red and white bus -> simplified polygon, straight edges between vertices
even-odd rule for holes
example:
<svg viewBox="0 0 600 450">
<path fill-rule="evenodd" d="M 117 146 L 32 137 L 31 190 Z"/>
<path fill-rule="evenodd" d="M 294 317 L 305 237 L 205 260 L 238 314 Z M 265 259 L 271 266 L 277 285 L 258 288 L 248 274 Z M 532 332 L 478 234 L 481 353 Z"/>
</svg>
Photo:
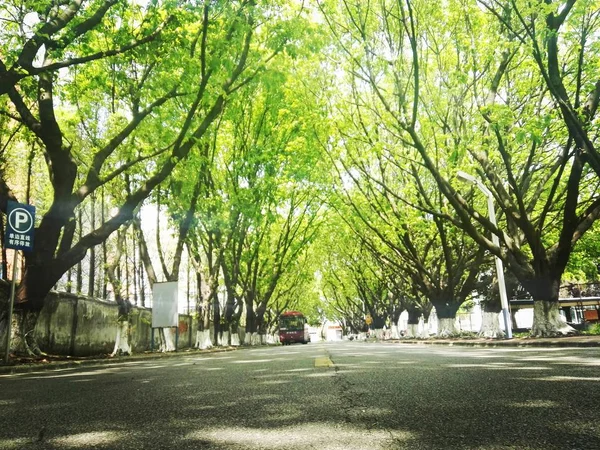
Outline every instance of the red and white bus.
<svg viewBox="0 0 600 450">
<path fill-rule="evenodd" d="M 286 311 L 280 315 L 279 332 L 280 342 L 284 345 L 299 342 L 306 344 L 310 341 L 308 327 L 305 316 L 301 312 L 295 311 Z"/>
</svg>

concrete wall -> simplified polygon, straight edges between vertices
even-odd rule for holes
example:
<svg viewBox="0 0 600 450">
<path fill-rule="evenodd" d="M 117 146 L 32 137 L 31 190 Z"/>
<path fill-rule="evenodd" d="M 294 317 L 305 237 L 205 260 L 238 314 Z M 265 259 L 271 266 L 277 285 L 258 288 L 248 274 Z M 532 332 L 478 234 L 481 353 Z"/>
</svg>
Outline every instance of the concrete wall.
<svg viewBox="0 0 600 450">
<path fill-rule="evenodd" d="M 35 333 L 41 349 L 49 353 L 77 356 L 95 355 L 112 352 L 116 338 L 118 310 L 117 303 L 83 297 L 79 297 L 74 294 L 51 292 L 48 297 L 37 323 Z M 130 343 L 134 353 L 140 353 L 151 349 L 152 323 L 152 309 L 134 307 L 131 313 L 130 332 Z M 191 347 L 195 341 L 195 330 L 197 325 L 192 316 L 179 314 L 179 328 L 178 349 Z M 158 332 L 155 332 L 154 349 L 159 349 Z"/>
</svg>

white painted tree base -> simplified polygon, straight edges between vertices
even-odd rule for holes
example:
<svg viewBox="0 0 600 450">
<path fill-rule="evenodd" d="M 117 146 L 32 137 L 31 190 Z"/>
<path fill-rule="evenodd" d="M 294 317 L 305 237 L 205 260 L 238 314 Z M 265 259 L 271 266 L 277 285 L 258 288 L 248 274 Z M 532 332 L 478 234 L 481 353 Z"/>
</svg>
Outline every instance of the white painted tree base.
<svg viewBox="0 0 600 450">
<path fill-rule="evenodd" d="M 116 336 L 115 345 L 111 356 L 114 356 L 118 354 L 127 355 L 131 355 L 131 347 L 128 341 L 129 321 L 120 321 L 117 326 L 117 332 Z"/>
<path fill-rule="evenodd" d="M 416 338 L 420 337 L 419 328 L 419 324 L 408 324 L 407 326 L 407 330 L 406 337 L 412 338 Z"/>
<path fill-rule="evenodd" d="M 261 345 L 261 336 L 257 333 L 255 332 L 251 334 L 251 336 L 250 345 L 253 346 Z"/>
<path fill-rule="evenodd" d="M 458 334 L 456 326 L 456 318 L 438 318 L 438 337 L 450 337 L 455 336 Z"/>
<path fill-rule="evenodd" d="M 417 337 L 423 339 L 428 339 L 430 336 L 429 331 L 430 329 L 429 322 L 423 320 L 425 319 L 421 318 L 417 327 L 418 330 Z"/>
<path fill-rule="evenodd" d="M 559 307 L 557 303 L 550 305 L 549 310 L 543 301 L 534 301 L 534 314 L 531 332 L 531 337 L 552 337 L 571 334 L 576 332 L 576 330 L 566 323 L 566 322 L 560 314 Z"/>
<path fill-rule="evenodd" d="M 209 349 L 213 347 L 212 341 L 210 336 L 210 332 L 209 330 L 206 330 L 202 331 L 197 331 L 196 336 L 196 342 L 194 347 L 202 350 Z"/>
<path fill-rule="evenodd" d="M 236 346 L 240 346 L 240 341 L 239 334 L 237 333 L 232 333 L 231 336 L 231 346 L 238 347 Z"/>
<path fill-rule="evenodd" d="M 481 328 L 478 334 L 479 337 L 490 338 L 500 338 L 504 337 L 505 333 L 501 328 L 499 322 L 499 318 L 500 314 L 498 313 L 483 311 L 482 316 L 482 321 Z"/>
<path fill-rule="evenodd" d="M 400 338 L 400 334 L 397 325 L 392 325 L 391 330 L 391 339 L 396 340 Z"/>
<path fill-rule="evenodd" d="M 228 331 L 223 331 L 221 337 L 219 345 L 222 346 L 229 346 L 230 340 L 230 332 Z"/>
<path fill-rule="evenodd" d="M 266 337 L 266 343 L 269 345 L 279 344 L 279 339 L 278 335 L 272 334 L 268 334 Z"/>
<path fill-rule="evenodd" d="M 385 331 L 381 328 L 377 329 L 374 329 L 372 332 L 372 336 L 373 336 L 378 340 L 383 340 L 385 335 Z"/>
<path fill-rule="evenodd" d="M 160 345 L 159 352 L 172 352 L 176 351 L 174 339 L 174 334 L 172 328 L 159 328 L 159 338 L 161 343 Z"/>
</svg>

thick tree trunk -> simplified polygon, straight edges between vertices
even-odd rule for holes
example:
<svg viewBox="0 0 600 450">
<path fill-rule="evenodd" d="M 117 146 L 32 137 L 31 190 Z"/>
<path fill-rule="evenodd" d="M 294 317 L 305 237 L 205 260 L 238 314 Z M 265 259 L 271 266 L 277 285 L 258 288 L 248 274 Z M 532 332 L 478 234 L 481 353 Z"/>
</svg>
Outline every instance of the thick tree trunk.
<svg viewBox="0 0 600 450">
<path fill-rule="evenodd" d="M 172 328 L 158 328 L 159 332 L 159 341 L 160 343 L 159 352 L 172 352 L 176 351 L 174 333 Z"/>
<path fill-rule="evenodd" d="M 534 300 L 534 314 L 533 323 L 531 331 L 531 336 L 536 337 L 552 337 L 574 333 L 577 331 L 567 324 L 560 314 L 560 310 L 558 301 Z"/>
<path fill-rule="evenodd" d="M 253 343 L 253 345 L 265 345 L 267 342 L 267 333 L 265 319 L 266 305 L 260 304 L 257 309 L 256 314 L 256 324 L 257 334 L 256 339 Z"/>
<path fill-rule="evenodd" d="M 11 351 L 16 354 L 22 354 L 30 356 L 39 356 L 44 354 L 39 347 L 35 334 L 35 327 L 41 311 L 20 310 L 13 310 L 12 337 L 10 344 Z"/>
<path fill-rule="evenodd" d="M 375 337 L 378 340 L 383 340 L 385 336 L 385 332 L 383 328 L 376 328 L 372 331 L 371 335 Z"/>
<path fill-rule="evenodd" d="M 204 330 L 197 330 L 196 337 L 196 341 L 194 347 L 203 350 L 212 348 L 213 346 L 209 328 Z"/>
<path fill-rule="evenodd" d="M 422 314 L 421 310 L 416 307 L 412 306 L 407 308 L 408 317 L 407 322 L 407 329 L 406 336 L 412 338 L 420 337 L 422 333 L 419 333 L 419 327 L 420 321 Z"/>
<path fill-rule="evenodd" d="M 198 289 L 198 295 L 196 309 L 198 316 L 198 327 L 196 337 L 195 348 L 202 349 L 208 349 L 213 347 L 210 330 L 210 284 L 203 283 L 202 278 L 202 273 L 198 270 L 196 273 L 196 277 Z"/>
<path fill-rule="evenodd" d="M 428 339 L 430 336 L 430 325 L 429 321 L 430 317 L 428 317 L 422 316 L 419 321 L 418 328 L 418 337 L 422 339 Z"/>
<path fill-rule="evenodd" d="M 228 330 L 224 330 L 221 334 L 221 340 L 219 344 L 221 346 L 230 346 L 230 342 L 231 335 L 229 331 Z"/>
<path fill-rule="evenodd" d="M 400 332 L 398 328 L 398 322 L 401 314 L 403 310 L 401 307 L 395 307 L 390 317 L 391 327 L 391 333 L 390 335 L 391 339 L 399 339 L 400 337 Z"/>
<path fill-rule="evenodd" d="M 129 321 L 127 317 L 122 320 L 118 320 L 116 339 L 114 348 L 111 356 L 120 355 L 128 355 L 132 354 L 131 347 L 129 344 Z"/>
<path fill-rule="evenodd" d="M 459 333 L 456 327 L 456 319 L 452 318 L 440 317 L 438 315 L 438 331 L 437 333 L 438 337 L 450 337 L 455 336 Z"/>
<path fill-rule="evenodd" d="M 440 337 L 449 337 L 457 335 L 458 331 L 455 324 L 457 311 L 461 304 L 457 302 L 432 301 L 432 303 L 436 309 L 436 313 L 438 320 L 438 326 L 437 335 Z"/>
<path fill-rule="evenodd" d="M 382 330 L 385 325 L 386 319 L 386 317 L 375 314 L 375 315 L 371 313 L 371 316 L 373 321 L 371 325 L 371 329 L 373 330 L 377 330 L 381 329 Z"/>
<path fill-rule="evenodd" d="M 499 296 L 493 295 L 489 300 L 482 302 L 481 306 L 482 308 L 482 321 L 480 330 L 478 334 L 479 337 L 492 338 L 501 338 L 505 336 L 505 332 L 501 328 L 499 322 L 499 317 L 502 311 L 502 309 Z M 497 285 L 496 283 L 495 289 L 497 289 Z"/>
<path fill-rule="evenodd" d="M 559 296 L 560 282 L 560 276 L 555 279 L 538 279 L 529 281 L 523 283 L 524 287 L 530 292 L 534 300 L 534 312 L 533 323 L 531 331 L 531 336 L 536 337 L 553 337 L 577 332 L 560 316 Z"/>
<path fill-rule="evenodd" d="M 118 322 L 114 348 L 111 356 L 120 355 L 129 355 L 133 353 L 129 342 L 129 319 L 132 308 L 132 305 L 128 299 L 122 297 L 117 289 L 120 289 L 118 280 L 114 280 L 114 269 L 112 266 L 109 270 L 111 278 L 111 283 L 116 291 L 115 294 L 115 300 L 118 306 Z"/>
<path fill-rule="evenodd" d="M 239 333 L 237 330 L 236 332 L 232 332 L 231 336 L 231 340 L 230 345 L 234 347 L 240 346 L 240 340 Z"/>
<path fill-rule="evenodd" d="M 246 319 L 245 330 L 244 345 L 255 345 L 256 338 L 257 332 L 257 321 L 256 314 L 254 310 L 254 297 L 250 294 L 246 294 L 245 303 L 245 313 Z"/>
<path fill-rule="evenodd" d="M 501 328 L 499 322 L 499 314 L 498 312 L 483 310 L 482 313 L 482 321 L 480 330 L 478 334 L 479 337 L 490 338 L 500 338 L 504 337 L 505 333 Z"/>
<path fill-rule="evenodd" d="M 36 355 L 42 355 L 43 353 L 40 349 L 34 332 L 35 326 L 43 307 L 46 296 L 60 277 L 57 278 L 52 266 L 45 268 L 38 266 L 26 266 L 21 277 L 21 281 L 16 289 L 12 328 L 13 330 L 13 338 L 11 346 L 15 353 L 19 354 Z M 35 274 L 32 278 L 31 274 Z M 33 283 L 34 279 L 37 283 Z"/>
<path fill-rule="evenodd" d="M 212 297 L 212 303 L 213 321 L 214 331 L 213 338 L 216 345 L 220 345 L 221 333 L 221 329 L 220 325 L 221 319 L 221 310 L 218 298 L 217 292 L 211 293 Z"/>
<path fill-rule="evenodd" d="M 258 333 L 254 332 L 246 332 L 244 338 L 244 345 L 253 346 L 253 345 L 257 345 L 257 338 L 259 342 Z"/>
<path fill-rule="evenodd" d="M 419 332 L 419 324 L 414 324 L 408 323 L 407 326 L 406 337 L 411 338 L 416 338 L 422 336 Z"/>
</svg>

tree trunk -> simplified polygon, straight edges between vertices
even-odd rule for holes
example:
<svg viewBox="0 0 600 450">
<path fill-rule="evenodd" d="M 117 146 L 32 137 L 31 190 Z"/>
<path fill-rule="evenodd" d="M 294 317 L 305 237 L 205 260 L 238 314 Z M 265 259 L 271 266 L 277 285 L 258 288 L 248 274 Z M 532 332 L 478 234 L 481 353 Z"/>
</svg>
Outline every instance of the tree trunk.
<svg viewBox="0 0 600 450">
<path fill-rule="evenodd" d="M 127 228 L 117 231 L 117 239 L 114 258 L 106 268 L 107 277 L 112 286 L 115 299 L 118 309 L 117 327 L 115 341 L 115 345 L 111 357 L 118 354 L 129 355 L 133 352 L 129 343 L 129 318 L 132 306 L 128 299 L 122 295 L 122 284 L 119 272 L 123 246 L 125 241 L 125 235 Z"/>
<path fill-rule="evenodd" d="M 159 341 L 160 343 L 159 352 L 171 352 L 176 351 L 174 333 L 172 328 L 158 328 L 159 332 Z"/>
<path fill-rule="evenodd" d="M 244 344 L 247 345 L 253 345 L 253 338 L 256 334 L 256 317 L 254 309 L 254 302 L 253 298 L 251 294 L 247 294 L 245 301 L 246 309 L 245 307 L 246 319 L 245 329 Z"/>
<path fill-rule="evenodd" d="M 482 314 L 482 321 L 480 330 L 477 336 L 487 338 L 503 338 L 505 333 L 500 326 L 499 319 L 502 315 L 502 306 L 500 297 L 498 281 L 495 277 L 492 282 L 485 283 L 484 294 L 485 299 L 481 302 Z M 508 293 L 514 292 L 518 284 L 517 280 L 509 272 L 505 279 L 506 288 Z"/>
<path fill-rule="evenodd" d="M 19 309 L 13 310 L 12 337 L 10 347 L 15 354 L 25 354 L 31 356 L 39 356 L 44 354 L 39 347 L 37 341 L 35 334 L 35 327 L 41 311 L 34 311 Z"/>
<path fill-rule="evenodd" d="M 213 341 L 219 346 L 220 338 L 220 334 L 221 329 L 220 325 L 221 319 L 221 310 L 220 306 L 217 292 L 211 292 L 212 300 L 213 324 L 214 328 L 213 333 Z"/>
<path fill-rule="evenodd" d="M 106 239 L 102 243 L 102 272 L 101 285 L 102 299 L 106 300 L 108 296 L 108 276 L 106 272 L 106 268 L 108 264 L 107 248 Z M 102 186 L 101 191 L 101 219 L 102 223 L 105 223 L 106 207 L 106 202 L 105 195 L 104 186 Z"/>
<path fill-rule="evenodd" d="M 500 326 L 499 321 L 500 314 L 497 312 L 484 309 L 482 312 L 482 321 L 480 330 L 478 334 L 479 337 L 490 338 L 502 338 L 506 335 Z"/>
<path fill-rule="evenodd" d="M 534 314 L 531 332 L 531 337 L 553 337 L 577 332 L 560 316 L 559 296 L 560 282 L 560 277 L 553 279 L 547 278 L 527 281 L 522 284 L 532 295 L 534 300 Z"/>
<path fill-rule="evenodd" d="M 208 349 L 213 347 L 210 332 L 210 303 L 211 299 L 210 286 L 210 281 L 207 285 L 202 282 L 202 274 L 199 269 L 196 273 L 197 285 L 197 300 L 196 309 L 198 316 L 198 327 L 196 337 L 195 348 L 202 349 Z"/>
<path fill-rule="evenodd" d="M 96 270 L 96 258 L 95 245 L 90 248 L 89 258 L 88 293 L 87 292 L 88 297 L 93 298 L 95 294 Z M 90 203 L 91 201 L 90 210 L 91 208 L 90 215 L 91 229 L 95 229 L 95 194 L 90 195 Z"/>
<path fill-rule="evenodd" d="M 146 287 L 144 277 L 144 269 L 142 264 L 141 263 L 141 259 L 142 258 L 138 257 L 138 273 L 139 289 L 139 297 L 140 305 L 141 307 L 145 307 L 146 300 L 145 293 L 145 289 Z M 142 254 L 138 252 L 139 257 Z M 138 250 L 139 252 L 139 244 L 138 246 Z"/>
<path fill-rule="evenodd" d="M 430 336 L 430 325 L 429 321 L 430 321 L 433 314 L 429 314 L 428 316 L 423 315 L 419 320 L 419 324 L 417 328 L 418 330 L 418 337 L 424 339 L 428 339 Z"/>
<path fill-rule="evenodd" d="M 72 291 L 72 269 L 69 269 L 67 273 L 67 277 L 66 292 L 71 293 Z"/>
<path fill-rule="evenodd" d="M 253 333 L 253 338 L 252 345 L 262 345 L 266 343 L 266 325 L 264 320 L 264 316 L 266 311 L 266 306 L 261 304 L 257 307 L 255 318 L 256 316 L 256 333 Z"/>
<path fill-rule="evenodd" d="M 422 336 L 422 333 L 419 332 L 419 324 L 412 324 L 408 323 L 407 326 L 406 337 L 413 338 L 417 338 Z"/>
<path fill-rule="evenodd" d="M 449 337 L 457 335 L 458 331 L 456 327 L 456 315 L 457 311 L 461 304 L 457 302 L 448 302 L 437 300 L 432 300 L 431 302 L 435 307 L 438 320 L 438 326 L 437 335 L 440 337 Z"/>
<path fill-rule="evenodd" d="M 534 312 L 533 325 L 531 331 L 531 337 L 553 337 L 563 335 L 571 334 L 576 332 L 576 330 L 566 323 L 560 314 L 560 309 L 558 301 L 534 300 Z"/>
<path fill-rule="evenodd" d="M 75 293 L 79 296 L 82 292 L 83 287 L 82 264 L 81 259 L 77 264 L 76 273 L 76 286 Z M 77 215 L 78 232 L 79 240 L 81 240 L 83 233 L 83 228 L 82 211 L 79 207 Z"/>
<path fill-rule="evenodd" d="M 416 307 L 409 307 L 407 310 L 408 314 L 407 327 L 406 337 L 415 338 L 420 336 L 419 329 L 420 320 L 422 316 L 421 310 Z"/>
<path fill-rule="evenodd" d="M 390 317 L 391 323 L 391 339 L 399 339 L 400 337 L 400 333 L 398 327 L 398 323 L 400 316 L 402 312 L 402 308 L 398 307 L 395 307 Z"/>
<path fill-rule="evenodd" d="M 230 345 L 234 347 L 236 347 L 240 346 L 241 341 L 240 340 L 239 334 L 239 330 L 236 329 L 235 331 L 232 331 L 231 336 L 231 340 Z"/>
<path fill-rule="evenodd" d="M 117 328 L 117 332 L 116 336 L 115 345 L 111 356 L 120 355 L 128 355 L 132 354 L 131 347 L 129 344 L 129 324 L 128 316 L 124 316 L 118 320 Z"/>
</svg>

